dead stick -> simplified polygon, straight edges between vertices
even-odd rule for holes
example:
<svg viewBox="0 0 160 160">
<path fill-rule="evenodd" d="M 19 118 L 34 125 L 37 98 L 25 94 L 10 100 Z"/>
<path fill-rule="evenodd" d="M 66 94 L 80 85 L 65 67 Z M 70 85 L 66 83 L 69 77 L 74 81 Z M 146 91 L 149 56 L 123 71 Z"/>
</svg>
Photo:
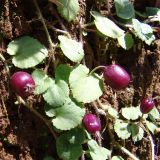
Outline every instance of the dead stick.
<svg viewBox="0 0 160 160">
<path fill-rule="evenodd" d="M 116 146 L 122 151 L 125 153 L 134 160 L 139 160 L 139 158 L 138 158 L 125 148 L 122 146 L 117 142 L 115 142 Z"/>
<path fill-rule="evenodd" d="M 55 139 L 57 139 L 57 136 L 54 131 L 50 123 L 51 122 L 46 119 L 36 110 L 29 104 L 24 101 L 21 97 L 17 96 L 18 102 L 21 103 L 33 113 L 44 122 L 49 129 Z"/>
</svg>

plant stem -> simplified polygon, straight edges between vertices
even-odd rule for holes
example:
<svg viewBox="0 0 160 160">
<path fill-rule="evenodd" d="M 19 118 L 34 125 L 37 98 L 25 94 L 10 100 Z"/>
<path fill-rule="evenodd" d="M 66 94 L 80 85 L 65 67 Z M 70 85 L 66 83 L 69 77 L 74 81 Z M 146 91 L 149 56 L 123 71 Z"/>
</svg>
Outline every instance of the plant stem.
<svg viewBox="0 0 160 160">
<path fill-rule="evenodd" d="M 5 117 L 9 120 L 8 112 L 7 111 L 4 101 L 4 97 L 2 95 L 1 100 L 2 107 L 4 111 L 4 117 L 3 114 L 0 118 L 4 118 Z"/>
<path fill-rule="evenodd" d="M 102 107 L 102 110 L 106 111 L 110 108 L 112 107 L 108 105 L 103 105 L 99 99 L 96 100 L 97 102 L 100 107 L 101 109 Z"/>
<path fill-rule="evenodd" d="M 94 101 L 91 103 L 98 117 L 101 117 L 99 116 L 100 114 L 99 109 L 97 105 L 96 101 Z"/>
<path fill-rule="evenodd" d="M 50 12 L 51 10 L 52 14 L 54 14 L 54 15 L 58 21 L 62 29 L 67 33 L 69 34 L 67 34 L 68 38 L 71 38 L 71 36 L 67 30 L 67 29 L 63 23 L 61 19 L 55 10 L 52 6 L 51 4 L 50 7 Z"/>
<path fill-rule="evenodd" d="M 156 133 L 160 133 L 160 128 L 157 128 L 156 131 Z"/>
<path fill-rule="evenodd" d="M 160 96 L 154 96 L 156 97 L 152 98 L 154 100 L 160 99 Z"/>
<path fill-rule="evenodd" d="M 99 66 L 95 67 L 89 74 L 92 75 L 96 70 L 100 69 L 104 69 L 106 67 L 104 66 Z"/>
<path fill-rule="evenodd" d="M 92 22 L 87 24 L 82 25 L 82 28 L 85 28 L 89 26 L 92 26 L 96 23 Z"/>
<path fill-rule="evenodd" d="M 122 151 L 134 160 L 139 160 L 137 157 L 124 147 L 119 144 L 119 143 L 115 141 L 114 134 L 112 133 L 113 131 L 112 132 L 113 128 L 112 130 L 112 124 L 107 125 L 109 126 L 108 130 L 112 143 L 111 148 L 113 148 L 113 144 Z"/>
<path fill-rule="evenodd" d="M 85 160 L 85 153 L 86 152 L 82 151 L 81 160 Z"/>
<path fill-rule="evenodd" d="M 67 36 L 68 36 L 68 32 L 67 31 L 56 28 L 46 20 L 44 21 L 46 21 L 46 25 L 47 25 L 49 29 L 53 30 L 55 32 L 65 34 Z"/>
<path fill-rule="evenodd" d="M 145 127 L 142 122 L 140 125 L 143 129 L 144 130 L 145 130 L 148 136 L 149 140 L 151 144 L 151 153 L 152 151 L 151 156 L 152 154 L 151 158 L 152 156 L 151 160 L 155 160 L 154 149 L 154 144 L 153 139 L 151 135 L 147 126 Z"/>
<path fill-rule="evenodd" d="M 51 127 L 50 121 L 49 121 L 42 116 L 38 111 L 33 108 L 31 104 L 26 103 L 20 96 L 17 96 L 18 102 L 21 103 L 28 109 L 33 113 L 44 122 L 49 129 L 52 134 L 55 140 L 56 138 L 57 140 L 57 136 L 53 130 L 52 125 Z"/>
<path fill-rule="evenodd" d="M 49 48 L 51 52 L 53 55 L 53 61 L 55 65 L 55 57 L 53 47 L 54 45 L 51 39 L 49 32 L 45 23 L 45 21 L 42 14 L 37 2 L 37 0 L 33 0 L 34 3 L 37 11 L 37 13 L 42 24 L 43 24 L 44 30 L 46 34 L 49 45 Z"/>
<path fill-rule="evenodd" d="M 112 144 L 111 145 L 111 152 L 113 149 L 113 145 L 116 145 L 114 146 L 118 148 L 130 157 L 134 160 L 139 160 L 137 157 L 124 147 L 119 144 L 119 143 L 115 141 L 114 135 L 112 129 L 113 131 L 112 127 L 112 124 L 110 123 L 107 125 L 109 126 L 108 129 L 109 135 L 111 139 Z"/>
<path fill-rule="evenodd" d="M 82 19 L 79 20 L 77 17 L 77 22 L 79 26 L 79 42 L 81 45 L 83 49 L 84 47 L 83 38 L 83 34 L 82 23 Z M 85 56 L 85 54 L 82 60 L 83 65 L 86 65 Z"/>
<path fill-rule="evenodd" d="M 100 120 L 99 110 L 95 101 L 93 101 L 92 104 L 95 110 L 96 114 L 97 115 L 99 120 Z M 101 137 L 100 132 L 97 132 L 97 134 L 95 134 L 95 136 L 98 141 L 99 146 L 102 146 L 102 141 Z"/>
<path fill-rule="evenodd" d="M 147 19 L 143 22 L 145 23 L 158 22 L 159 21 L 159 17 L 157 15 L 155 16 L 151 16 Z"/>
<path fill-rule="evenodd" d="M 63 5 L 60 1 L 59 3 L 59 0 L 48 0 L 51 2 L 57 5 L 58 6 L 63 7 Z"/>
<path fill-rule="evenodd" d="M 137 11 L 135 11 L 135 15 L 136 14 L 141 17 L 143 18 L 147 18 L 147 16 Z"/>
<path fill-rule="evenodd" d="M 112 154 L 115 141 L 114 135 L 112 130 L 113 130 L 112 126 L 113 126 L 111 122 L 109 122 L 108 125 L 108 132 L 111 140 L 110 147 L 111 154 Z M 106 117 L 106 123 L 108 121 L 108 117 Z M 109 159 L 110 160 L 112 159 L 110 154 Z"/>
<path fill-rule="evenodd" d="M 117 142 L 115 142 L 116 147 L 117 147 L 122 151 L 129 156 L 134 160 L 139 160 L 139 158 L 138 158 L 128 150 L 124 147 L 122 146 Z"/>
<path fill-rule="evenodd" d="M 121 22 L 118 21 L 112 17 L 112 20 L 117 24 L 123 27 L 128 28 L 133 28 L 133 25 L 131 24 L 125 24 Z"/>
<path fill-rule="evenodd" d="M 155 160 L 154 149 L 154 144 L 153 139 L 150 134 L 149 136 L 148 134 L 151 145 L 151 149 L 152 155 L 151 158 L 152 156 L 151 160 Z"/>
</svg>

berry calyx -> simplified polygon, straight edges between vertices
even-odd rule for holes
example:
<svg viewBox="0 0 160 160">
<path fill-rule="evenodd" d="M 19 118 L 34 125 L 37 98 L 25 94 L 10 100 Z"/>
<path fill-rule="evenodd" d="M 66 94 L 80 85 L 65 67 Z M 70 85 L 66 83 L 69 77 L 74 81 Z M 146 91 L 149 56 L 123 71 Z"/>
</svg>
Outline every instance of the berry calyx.
<svg viewBox="0 0 160 160">
<path fill-rule="evenodd" d="M 141 101 L 140 106 L 140 108 L 141 112 L 145 114 L 145 113 L 149 113 L 153 108 L 155 105 L 154 99 L 150 98 L 145 98 Z"/>
<path fill-rule="evenodd" d="M 107 65 L 104 69 L 103 75 L 105 80 L 105 83 L 109 85 L 112 88 L 116 90 L 120 90 L 126 87 L 127 87 L 127 86 L 129 83 L 131 78 L 130 77 L 130 76 L 125 69 L 118 65 L 114 64 L 108 66 Z"/>
<path fill-rule="evenodd" d="M 18 95 L 22 97 L 23 98 L 25 98 L 31 95 L 33 92 L 35 88 L 35 83 L 32 77 L 29 73 L 21 71 L 17 71 L 19 72 L 14 73 L 11 77 L 10 83 L 12 88 L 17 94 Z"/>
</svg>

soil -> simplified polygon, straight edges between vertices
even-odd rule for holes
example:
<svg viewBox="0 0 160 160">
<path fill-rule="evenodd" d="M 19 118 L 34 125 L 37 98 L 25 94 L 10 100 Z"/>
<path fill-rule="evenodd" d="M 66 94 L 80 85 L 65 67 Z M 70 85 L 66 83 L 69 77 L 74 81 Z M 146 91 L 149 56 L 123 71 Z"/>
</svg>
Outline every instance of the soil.
<svg viewBox="0 0 160 160">
<path fill-rule="evenodd" d="M 43 27 L 37 16 L 36 10 L 32 0 L 3 0 L 0 4 L 0 53 L 5 57 L 6 61 L 0 60 L 0 141 L 0 160 L 42 160 L 45 156 L 49 155 L 57 159 L 55 141 L 50 132 L 43 122 L 22 105 L 16 105 L 16 97 L 9 85 L 9 73 L 5 63 L 11 65 L 10 57 L 7 55 L 6 50 L 7 44 L 12 40 L 23 35 L 29 35 L 36 38 L 48 47 L 49 47 Z M 115 43 L 109 42 L 107 46 L 105 41 L 95 33 L 95 28 L 90 28 L 87 38 L 81 39 L 80 29 L 78 25 L 72 22 L 68 23 L 61 18 L 57 13 L 55 4 L 51 4 L 46 0 L 39 0 L 38 3 L 45 20 L 53 41 L 57 43 L 57 31 L 50 26 L 53 26 L 60 29 L 64 29 L 57 19 L 60 18 L 62 22 L 70 33 L 72 37 L 83 41 L 85 53 L 86 53 L 86 64 L 90 69 L 100 64 L 108 64 L 115 62 L 125 67 L 132 76 L 132 81 L 127 89 L 116 92 L 116 100 L 115 97 L 115 93 L 106 85 L 105 93 L 101 98 L 102 103 L 113 105 L 118 110 L 125 106 L 137 106 L 139 103 L 141 98 L 147 96 L 159 95 L 160 91 L 160 39 L 157 38 L 153 46 L 148 46 L 138 40 L 135 40 L 136 42 L 134 47 L 128 51 L 126 51 L 119 47 L 115 47 Z M 110 15 L 114 9 L 112 0 L 108 0 L 108 4 L 92 0 L 79 0 L 81 11 L 77 18 L 81 20 L 84 24 L 91 21 L 91 17 L 89 15 L 89 11 L 93 8 L 100 11 L 105 15 L 111 16 Z M 138 156 L 142 160 L 151 160 L 151 145 L 146 136 L 142 141 L 134 144 L 131 140 L 125 141 L 125 147 Z M 146 0 L 140 1 L 136 0 L 132 0 L 137 10 L 144 10 L 146 6 L 154 6 L 155 1 Z M 39 96 L 34 102 L 33 102 L 39 112 L 45 116 L 43 112 L 43 100 Z M 118 153 L 126 160 L 132 160 L 121 152 L 115 149 L 112 153 Z M 104 139 L 109 138 L 108 132 L 103 134 Z M 56 54 L 56 58 L 60 61 L 64 61 L 63 57 L 58 57 Z M 157 107 L 160 111 L 160 100 L 157 100 Z M 10 74 L 12 74 L 18 68 L 10 69 Z M 156 157 L 160 160 L 160 155 Z M 40 66 L 43 68 L 46 66 Z"/>
</svg>

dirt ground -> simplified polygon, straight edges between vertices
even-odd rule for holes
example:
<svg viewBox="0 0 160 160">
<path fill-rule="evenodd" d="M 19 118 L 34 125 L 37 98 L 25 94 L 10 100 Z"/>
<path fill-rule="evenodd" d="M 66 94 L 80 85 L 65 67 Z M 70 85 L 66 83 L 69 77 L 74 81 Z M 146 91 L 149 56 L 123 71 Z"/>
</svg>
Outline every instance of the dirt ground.
<svg viewBox="0 0 160 160">
<path fill-rule="evenodd" d="M 0 5 L 0 53 L 6 58 L 7 62 L 0 61 L 0 138 L 0 160 L 42 160 L 45 156 L 49 155 L 57 159 L 55 142 L 49 130 L 38 118 L 33 115 L 22 105 L 16 105 L 16 98 L 9 85 L 9 75 L 5 63 L 11 64 L 10 58 L 6 53 L 7 44 L 14 38 L 24 35 L 30 35 L 36 38 L 47 46 L 46 37 L 41 23 L 38 19 L 32 0 L 1 0 Z M 135 106 L 139 104 L 139 100 L 146 95 L 151 96 L 154 94 L 159 96 L 160 90 L 160 39 L 157 38 L 155 44 L 151 46 L 147 46 L 143 43 L 137 40 L 135 46 L 128 51 L 126 51 L 120 48 L 115 48 L 114 44 L 109 44 L 105 54 L 104 55 L 104 50 L 106 47 L 105 42 L 99 37 L 97 37 L 95 32 L 90 31 L 85 39 L 83 39 L 86 56 L 86 65 L 91 68 L 100 64 L 109 64 L 113 61 L 120 64 L 126 68 L 134 80 L 129 86 L 129 90 L 118 91 L 116 102 L 110 88 L 106 86 L 106 91 L 101 99 L 103 103 L 114 104 L 115 108 L 119 109 L 126 105 L 131 105 Z M 79 0 L 81 11 L 77 18 L 81 19 L 85 23 L 90 20 L 89 11 L 92 8 L 100 10 L 103 14 L 111 14 L 114 9 L 112 0 L 108 0 L 108 6 L 102 3 L 101 6 L 97 0 Z M 49 4 L 47 0 L 39 0 L 38 3 L 45 19 L 53 41 L 57 42 L 57 32 L 50 27 L 53 25 L 57 28 L 63 27 L 57 22 L 57 17 L 56 6 Z M 142 160 L 151 160 L 151 146 L 146 137 L 142 141 L 135 144 L 129 140 L 125 142 L 125 147 L 138 156 Z M 78 25 L 73 23 L 68 23 L 61 18 L 61 19 L 72 36 L 78 39 L 80 38 Z M 137 10 L 144 10 L 144 6 L 154 6 L 155 1 L 146 1 L 132 0 Z M 34 103 L 37 110 L 43 114 L 43 101 L 40 99 Z M 116 149 L 113 153 L 118 153 L 122 155 L 125 160 L 132 160 Z M 160 109 L 160 101 L 158 101 L 157 109 Z M 106 132 L 103 136 L 106 140 L 108 136 Z M 11 74 L 13 71 L 11 68 Z"/>
</svg>

